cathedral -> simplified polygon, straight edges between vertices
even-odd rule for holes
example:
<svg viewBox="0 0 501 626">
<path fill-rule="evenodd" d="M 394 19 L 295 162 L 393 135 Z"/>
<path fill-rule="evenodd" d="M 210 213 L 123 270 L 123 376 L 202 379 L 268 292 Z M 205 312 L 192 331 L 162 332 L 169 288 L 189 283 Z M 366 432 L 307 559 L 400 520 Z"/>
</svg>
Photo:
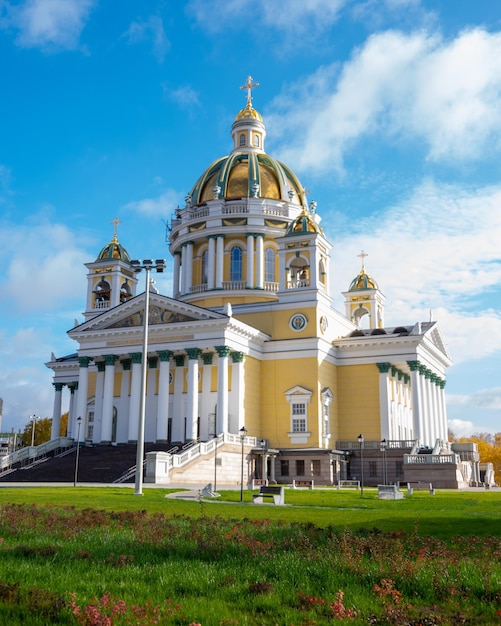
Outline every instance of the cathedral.
<svg viewBox="0 0 501 626">
<path fill-rule="evenodd" d="M 148 293 L 144 291 L 144 268 L 163 270 L 163 260 L 137 261 L 118 240 L 117 231 L 92 262 L 87 263 L 87 291 L 84 321 L 67 332 L 76 343 L 77 353 L 47 362 L 54 375 L 54 410 L 51 437 L 59 437 L 62 393 L 71 394 L 67 437 L 92 445 L 115 445 L 137 443 L 141 406 L 144 402 L 144 441 L 164 446 L 163 461 L 186 449 L 195 449 L 182 478 L 190 483 L 190 472 L 203 480 L 203 461 L 208 442 L 217 442 L 224 476 L 224 450 L 245 453 L 246 480 L 264 478 L 282 483 L 305 478 L 324 485 L 365 473 L 366 483 L 380 481 L 383 450 L 388 480 L 403 480 L 405 469 L 420 452 L 443 454 L 448 447 L 444 373 L 451 363 L 438 324 L 431 321 L 384 326 L 385 298 L 376 280 L 367 273 L 363 250 L 358 273 L 344 292 L 344 312 L 332 307 L 330 244 L 324 233 L 316 203 L 307 201 L 305 189 L 290 167 L 265 153 L 266 126 L 252 102 L 252 77 L 245 83 L 246 103 L 231 126 L 232 147 L 230 153 L 213 161 L 198 178 L 168 225 L 169 252 L 173 258 L 173 295 L 160 295 L 150 281 Z M 154 457 L 151 481 L 158 481 L 159 471 L 168 483 L 169 468 L 160 471 Z M 229 460 L 227 472 L 235 471 L 235 484 L 241 477 Z"/>
</svg>

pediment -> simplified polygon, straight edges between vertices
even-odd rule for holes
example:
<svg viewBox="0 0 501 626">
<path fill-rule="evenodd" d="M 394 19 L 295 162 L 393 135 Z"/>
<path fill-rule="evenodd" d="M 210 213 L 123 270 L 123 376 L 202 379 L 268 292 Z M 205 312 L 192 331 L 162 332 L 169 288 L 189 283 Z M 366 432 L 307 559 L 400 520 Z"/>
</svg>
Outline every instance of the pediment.
<svg viewBox="0 0 501 626">
<path fill-rule="evenodd" d="M 438 326 L 435 322 L 430 322 L 430 329 L 428 330 L 423 329 L 428 340 L 443 354 L 450 359 L 450 356 L 448 352 L 441 332 Z"/>
<path fill-rule="evenodd" d="M 148 322 L 149 326 L 176 324 L 187 324 L 205 321 L 226 319 L 226 315 L 160 295 L 151 293 L 150 298 Z M 144 295 L 142 294 L 130 300 L 98 315 L 70 331 L 70 336 L 74 330 L 79 332 L 103 330 L 139 328 L 144 326 Z"/>
</svg>

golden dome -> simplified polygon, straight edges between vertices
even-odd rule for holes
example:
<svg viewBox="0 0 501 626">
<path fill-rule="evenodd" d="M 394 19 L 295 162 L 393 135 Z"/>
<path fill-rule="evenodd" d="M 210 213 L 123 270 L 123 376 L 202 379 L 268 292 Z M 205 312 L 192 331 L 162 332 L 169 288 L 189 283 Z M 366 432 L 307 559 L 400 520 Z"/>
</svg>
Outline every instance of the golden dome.
<svg viewBox="0 0 501 626">
<path fill-rule="evenodd" d="M 253 108 L 249 102 L 246 107 L 239 112 L 235 118 L 235 122 L 242 120 L 254 119 L 262 122 L 262 116 L 257 110 Z"/>
<path fill-rule="evenodd" d="M 290 223 L 287 229 L 286 236 L 302 235 L 310 233 L 319 233 L 323 234 L 321 228 L 314 220 L 311 214 L 303 208 L 302 213 L 294 220 Z"/>
<path fill-rule="evenodd" d="M 354 278 L 350 285 L 348 291 L 352 292 L 353 291 L 371 289 L 379 289 L 379 288 L 375 280 L 366 273 L 364 268 L 362 268 L 361 272 Z"/>
</svg>

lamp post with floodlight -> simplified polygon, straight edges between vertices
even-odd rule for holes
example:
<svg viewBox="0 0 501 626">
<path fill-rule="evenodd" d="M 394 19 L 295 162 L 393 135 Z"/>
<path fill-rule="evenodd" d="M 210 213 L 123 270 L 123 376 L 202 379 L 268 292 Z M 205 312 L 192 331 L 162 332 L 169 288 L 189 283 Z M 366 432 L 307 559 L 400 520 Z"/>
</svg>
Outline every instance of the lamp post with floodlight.
<svg viewBox="0 0 501 626">
<path fill-rule="evenodd" d="M 30 415 L 29 418 L 31 422 L 32 420 L 32 428 L 31 447 L 35 446 L 34 445 L 35 435 L 35 430 L 36 422 L 41 418 L 38 416 L 34 415 Z"/>
<path fill-rule="evenodd" d="M 164 259 L 157 259 L 154 261 L 150 259 L 132 260 L 131 265 L 136 274 L 145 269 L 144 315 L 143 324 L 143 336 L 141 377 L 140 408 L 138 424 L 137 449 L 136 458 L 135 485 L 134 495 L 142 495 L 144 451 L 145 411 L 146 401 L 147 354 L 148 336 L 149 307 L 150 285 L 150 270 L 155 269 L 159 274 L 164 271 L 166 263 Z"/>
<path fill-rule="evenodd" d="M 83 417 L 79 416 L 76 421 L 77 421 L 77 444 L 76 455 L 75 468 L 74 483 L 74 487 L 76 487 L 78 474 L 79 461 L 80 439 L 80 430 L 82 422 L 82 418 Z"/>
<path fill-rule="evenodd" d="M 358 441 L 360 446 L 361 466 L 361 497 L 363 497 L 364 493 L 364 466 L 363 459 L 364 441 L 364 437 L 361 433 L 358 437 Z"/>
<path fill-rule="evenodd" d="M 388 481 L 387 480 L 387 461 L 386 457 L 387 443 L 386 439 L 383 439 L 380 444 L 380 450 L 382 451 L 383 455 L 383 476 L 384 484 L 386 485 Z"/>
<path fill-rule="evenodd" d="M 241 483 L 240 498 L 240 502 L 243 502 L 243 490 L 244 468 L 244 442 L 247 432 L 248 432 L 244 425 L 239 431 L 241 440 Z"/>
</svg>

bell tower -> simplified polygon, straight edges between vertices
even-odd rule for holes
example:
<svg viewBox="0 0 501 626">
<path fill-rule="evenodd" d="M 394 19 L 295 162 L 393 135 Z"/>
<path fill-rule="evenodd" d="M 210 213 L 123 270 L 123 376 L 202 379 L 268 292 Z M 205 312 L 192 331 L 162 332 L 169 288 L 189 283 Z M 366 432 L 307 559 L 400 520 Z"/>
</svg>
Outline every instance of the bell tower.
<svg viewBox="0 0 501 626">
<path fill-rule="evenodd" d="M 86 309 L 83 315 L 86 321 L 99 314 L 128 300 L 136 294 L 137 279 L 131 266 L 129 254 L 119 242 L 117 236 L 117 227 L 120 222 L 117 217 L 111 223 L 114 227 L 113 239 L 102 249 L 94 262 L 85 264 L 89 271 L 87 275 L 87 288 Z"/>
<path fill-rule="evenodd" d="M 369 329 L 384 328 L 384 303 L 385 297 L 381 292 L 375 280 L 366 273 L 364 260 L 369 255 L 362 250 L 358 257 L 362 259 L 362 265 L 361 270 L 351 283 L 348 291 L 342 293 L 345 298 L 346 316 L 361 329 L 363 320 L 368 315 L 369 325 Z"/>
</svg>

